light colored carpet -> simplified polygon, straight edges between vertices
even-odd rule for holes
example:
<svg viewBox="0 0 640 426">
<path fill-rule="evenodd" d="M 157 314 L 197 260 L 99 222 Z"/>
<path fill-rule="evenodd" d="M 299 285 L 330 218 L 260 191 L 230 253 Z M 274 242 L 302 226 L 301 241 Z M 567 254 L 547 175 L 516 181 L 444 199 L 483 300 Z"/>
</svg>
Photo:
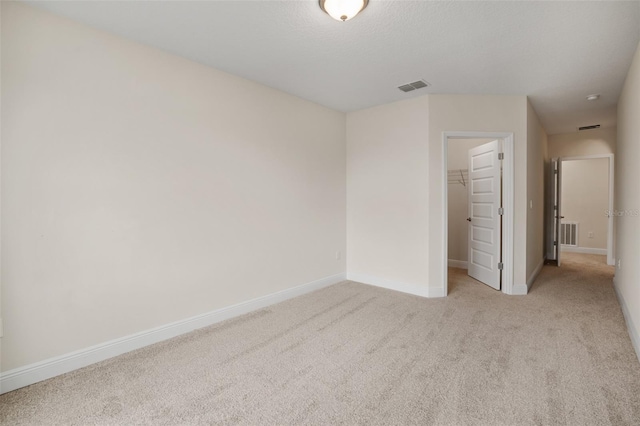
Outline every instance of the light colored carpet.
<svg viewBox="0 0 640 426">
<path fill-rule="evenodd" d="M 634 354 L 612 286 L 612 271 L 598 257 L 567 255 L 561 268 L 545 266 L 529 296 L 506 296 L 468 278 L 462 270 L 450 270 L 451 291 L 447 299 L 426 299 L 350 282 L 343 283 L 198 331 L 0 396 L 0 424 L 155 424 L 349 424 L 538 425 L 543 424 L 612 425 L 640 424 L 640 364 Z"/>
</svg>

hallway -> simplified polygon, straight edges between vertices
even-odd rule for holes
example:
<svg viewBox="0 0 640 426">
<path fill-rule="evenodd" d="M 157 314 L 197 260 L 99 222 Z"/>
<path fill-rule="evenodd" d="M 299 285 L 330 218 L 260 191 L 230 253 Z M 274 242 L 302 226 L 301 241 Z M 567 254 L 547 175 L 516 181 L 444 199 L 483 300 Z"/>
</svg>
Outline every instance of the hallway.
<svg viewBox="0 0 640 426">
<path fill-rule="evenodd" d="M 516 351 L 523 367 L 519 381 L 533 393 L 532 400 L 545 400 L 549 416 L 536 419 L 535 424 L 635 424 L 640 417 L 640 364 L 634 351 L 613 285 L 614 267 L 606 265 L 606 256 L 574 253 L 562 253 L 562 267 L 545 265 L 527 296 L 506 296 L 468 277 L 465 269 L 449 268 L 449 298 L 470 299 L 490 310 L 503 310 L 501 324 L 510 331 L 512 342 L 506 353 L 513 359 Z M 525 329 L 527 342 L 521 341 Z"/>
</svg>

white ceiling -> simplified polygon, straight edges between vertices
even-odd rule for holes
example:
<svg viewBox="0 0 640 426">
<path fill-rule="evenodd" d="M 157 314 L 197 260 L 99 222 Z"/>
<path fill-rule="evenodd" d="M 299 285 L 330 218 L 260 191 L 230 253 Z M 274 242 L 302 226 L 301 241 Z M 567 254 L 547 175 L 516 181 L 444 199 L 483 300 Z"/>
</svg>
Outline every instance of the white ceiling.
<svg viewBox="0 0 640 426">
<path fill-rule="evenodd" d="M 604 127 L 615 125 L 615 108 L 624 80 L 640 38 L 640 1 L 553 2 L 543 1 L 370 1 L 368 6 L 359 16 L 348 22 L 337 22 L 322 12 L 316 1 L 93 1 L 28 1 L 34 5 L 119 35 L 270 86 L 340 111 L 350 111 L 430 93 L 499 94 L 528 95 L 549 134 L 574 132 L 578 126 L 600 124 Z M 432 83 L 429 88 L 407 93 L 398 90 L 396 86 L 419 79 Z M 602 95 L 598 102 L 586 102 L 585 97 L 594 92 Z"/>
</svg>

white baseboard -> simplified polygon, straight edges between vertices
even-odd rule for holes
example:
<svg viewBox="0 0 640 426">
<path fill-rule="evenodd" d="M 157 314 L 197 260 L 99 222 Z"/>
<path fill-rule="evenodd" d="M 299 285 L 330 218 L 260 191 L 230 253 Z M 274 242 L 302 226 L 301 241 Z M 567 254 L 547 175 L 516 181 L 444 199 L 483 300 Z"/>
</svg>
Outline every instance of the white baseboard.
<svg viewBox="0 0 640 426">
<path fill-rule="evenodd" d="M 531 274 L 528 280 L 526 285 L 513 285 L 513 294 L 515 295 L 522 296 L 528 293 L 536 279 L 542 270 L 542 268 L 544 265 L 544 256 L 538 264 Z"/>
<path fill-rule="evenodd" d="M 148 330 L 103 343 L 87 348 L 5 372 L 0 374 L 0 394 L 4 393 L 48 379 L 110 358 L 202 328 L 240 315 L 314 291 L 346 280 L 346 273 L 341 273 L 244 302 Z"/>
<path fill-rule="evenodd" d="M 527 295 L 528 291 L 528 286 L 525 284 L 514 284 L 512 288 L 512 292 L 511 295 Z"/>
<path fill-rule="evenodd" d="M 431 298 L 435 298 L 446 297 L 447 295 L 444 288 L 442 287 L 429 287 L 427 291 L 428 295 L 427 297 Z"/>
<path fill-rule="evenodd" d="M 444 290 L 442 287 L 436 288 L 431 288 L 424 286 L 393 281 L 386 279 L 358 273 L 349 272 L 347 275 L 347 279 L 352 281 L 384 288 L 423 297 L 445 297 Z"/>
<path fill-rule="evenodd" d="M 468 262 L 466 261 L 456 260 L 452 259 L 448 259 L 448 266 L 451 267 L 459 268 L 464 269 L 468 269 Z"/>
<path fill-rule="evenodd" d="M 615 276 L 614 278 L 614 288 L 625 319 L 629 335 L 639 361 L 640 361 L 640 335 L 639 330 L 633 322 L 625 300 L 619 291 L 618 287 L 615 281 Z"/>
<path fill-rule="evenodd" d="M 596 248 L 574 247 L 569 246 L 561 245 L 561 251 L 564 252 L 569 252 L 586 254 L 607 255 L 607 249 Z"/>
</svg>

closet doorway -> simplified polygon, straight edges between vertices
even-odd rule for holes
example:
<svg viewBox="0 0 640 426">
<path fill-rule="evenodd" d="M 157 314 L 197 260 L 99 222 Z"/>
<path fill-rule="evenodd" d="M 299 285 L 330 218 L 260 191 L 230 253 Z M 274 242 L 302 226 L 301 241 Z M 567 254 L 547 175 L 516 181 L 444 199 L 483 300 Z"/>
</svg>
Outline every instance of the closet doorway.
<svg viewBox="0 0 640 426">
<path fill-rule="evenodd" d="M 443 229 L 443 235 L 445 262 L 445 271 L 450 267 L 466 269 L 469 276 L 482 283 L 507 294 L 512 294 L 513 284 L 513 166 L 513 139 L 511 134 L 475 133 L 457 133 L 449 132 L 443 138 L 445 158 L 444 167 L 446 177 L 443 190 L 445 211 Z M 445 272 L 445 281 L 449 280 Z"/>
</svg>

